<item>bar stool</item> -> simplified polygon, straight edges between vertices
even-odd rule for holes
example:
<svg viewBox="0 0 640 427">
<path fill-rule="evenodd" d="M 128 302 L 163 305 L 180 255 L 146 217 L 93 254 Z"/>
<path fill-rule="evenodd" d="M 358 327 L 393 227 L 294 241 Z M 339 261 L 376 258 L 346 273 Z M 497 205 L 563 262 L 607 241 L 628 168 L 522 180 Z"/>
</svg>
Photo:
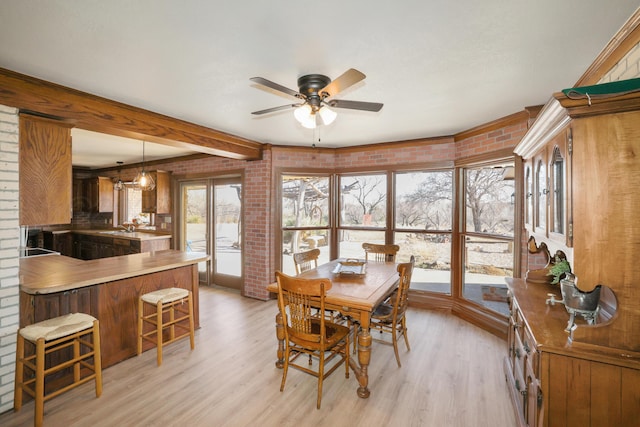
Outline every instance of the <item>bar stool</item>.
<svg viewBox="0 0 640 427">
<path fill-rule="evenodd" d="M 157 366 L 162 364 L 162 347 L 189 335 L 191 350 L 195 348 L 194 335 L 193 302 L 191 291 L 180 288 L 167 288 L 143 294 L 138 298 L 138 331 L 137 354 L 141 355 L 143 339 L 153 342 L 157 349 Z M 145 316 L 144 312 L 144 304 L 154 307 L 155 311 Z M 153 330 L 144 333 L 144 327 L 145 321 L 153 326 Z M 169 329 L 169 339 L 165 341 L 163 335 L 164 329 Z M 186 331 L 180 335 L 176 335 L 176 327 Z M 188 327 L 183 324 L 188 319 Z M 184 307 L 186 301 L 187 307 Z"/>
<path fill-rule="evenodd" d="M 95 380 L 95 389 L 96 397 L 100 397 L 102 390 L 101 360 L 99 324 L 97 319 L 85 313 L 73 313 L 50 319 L 30 325 L 18 330 L 17 339 L 14 403 L 14 408 L 17 412 L 22 408 L 23 391 L 35 399 L 35 409 L 34 426 L 42 426 L 44 411 L 44 402 L 68 390 L 91 380 Z M 73 383 L 45 395 L 45 377 L 73 365 Z M 25 357 L 25 340 L 35 345 L 35 354 Z M 74 354 L 71 359 L 63 360 L 56 364 L 57 360 L 65 358 L 64 349 Z M 25 379 L 25 366 L 32 374 Z M 89 363 L 89 358 L 93 358 L 93 364 Z M 86 339 L 89 334 L 93 340 Z M 87 369 L 91 372 L 88 376 Z"/>
</svg>

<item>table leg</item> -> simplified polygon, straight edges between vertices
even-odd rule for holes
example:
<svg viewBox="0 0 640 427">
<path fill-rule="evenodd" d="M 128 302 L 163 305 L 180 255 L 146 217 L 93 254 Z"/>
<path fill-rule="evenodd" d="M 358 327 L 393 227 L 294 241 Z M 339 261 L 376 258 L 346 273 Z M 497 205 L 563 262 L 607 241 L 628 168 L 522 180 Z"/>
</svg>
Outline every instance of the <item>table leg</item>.
<svg viewBox="0 0 640 427">
<path fill-rule="evenodd" d="M 277 359 L 276 363 L 276 367 L 282 369 L 284 366 L 285 344 L 284 343 L 285 336 L 284 325 L 282 316 L 279 312 L 275 317 L 276 323 L 276 335 L 278 340 Z"/>
<path fill-rule="evenodd" d="M 370 395 L 370 391 L 368 388 L 368 366 L 370 362 L 371 349 L 372 339 L 369 330 L 369 318 L 367 313 L 365 313 L 360 320 L 360 330 L 357 337 L 358 347 L 358 362 L 356 362 L 355 358 L 350 358 L 350 365 L 354 372 L 359 383 L 357 393 L 360 398 L 368 398 Z"/>
</svg>

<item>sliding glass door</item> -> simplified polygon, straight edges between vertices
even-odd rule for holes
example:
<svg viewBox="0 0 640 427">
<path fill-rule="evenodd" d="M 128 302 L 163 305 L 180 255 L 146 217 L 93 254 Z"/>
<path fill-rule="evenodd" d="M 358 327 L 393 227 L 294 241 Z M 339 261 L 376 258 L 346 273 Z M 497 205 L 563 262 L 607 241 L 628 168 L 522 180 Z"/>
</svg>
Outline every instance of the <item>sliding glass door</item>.
<svg viewBox="0 0 640 427">
<path fill-rule="evenodd" d="M 242 184 L 240 176 L 231 178 L 214 178 L 181 182 L 180 186 L 181 202 L 180 230 L 181 250 L 203 252 L 211 255 L 211 260 L 199 265 L 200 284 L 213 284 L 237 289 L 241 289 L 243 273 L 242 268 Z"/>
</svg>

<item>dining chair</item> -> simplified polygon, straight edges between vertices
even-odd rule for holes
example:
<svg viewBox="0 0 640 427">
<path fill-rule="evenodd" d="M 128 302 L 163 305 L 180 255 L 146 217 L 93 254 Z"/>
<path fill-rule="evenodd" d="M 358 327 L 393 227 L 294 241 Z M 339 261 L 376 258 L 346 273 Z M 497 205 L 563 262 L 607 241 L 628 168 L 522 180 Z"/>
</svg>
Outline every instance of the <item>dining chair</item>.
<svg viewBox="0 0 640 427">
<path fill-rule="evenodd" d="M 283 371 L 280 392 L 284 389 L 289 366 L 293 367 L 318 378 L 317 406 L 320 410 L 323 380 L 332 373 L 343 363 L 345 364 L 345 377 L 349 379 L 349 328 L 326 320 L 324 316 L 316 316 L 311 313 L 311 308 L 319 306 L 320 310 L 324 312 L 326 291 L 330 289 L 332 285 L 331 280 L 326 278 L 314 279 L 306 279 L 289 276 L 277 270 L 276 275 L 278 286 L 278 305 L 283 324 L 285 349 Z M 311 355 L 318 360 L 317 371 L 310 367 L 296 363 L 296 359 L 303 354 Z M 327 363 L 331 365 L 326 371 Z M 334 363 L 329 363 L 337 357 Z"/>
<path fill-rule="evenodd" d="M 315 248 L 307 251 L 299 252 L 293 254 L 293 258 L 295 266 L 296 274 L 298 275 L 304 272 L 318 267 L 318 260 L 320 253 L 320 249 Z"/>
<path fill-rule="evenodd" d="M 406 319 L 405 313 L 408 306 L 408 293 L 415 261 L 414 255 L 410 257 L 410 262 L 399 264 L 397 268 L 399 275 L 399 283 L 397 291 L 390 299 L 376 307 L 371 317 L 370 328 L 383 332 L 391 333 L 392 342 L 380 339 L 375 340 L 387 344 L 392 344 L 394 348 L 396 360 L 399 368 L 401 364 L 398 351 L 398 339 L 400 335 L 404 336 L 404 340 L 408 351 L 410 351 L 410 347 L 407 334 Z"/>
<path fill-rule="evenodd" d="M 365 258 L 367 261 L 369 260 L 381 262 L 395 262 L 396 255 L 400 248 L 398 245 L 392 244 L 388 245 L 368 243 L 364 242 L 362 246 L 365 252 Z"/>
</svg>

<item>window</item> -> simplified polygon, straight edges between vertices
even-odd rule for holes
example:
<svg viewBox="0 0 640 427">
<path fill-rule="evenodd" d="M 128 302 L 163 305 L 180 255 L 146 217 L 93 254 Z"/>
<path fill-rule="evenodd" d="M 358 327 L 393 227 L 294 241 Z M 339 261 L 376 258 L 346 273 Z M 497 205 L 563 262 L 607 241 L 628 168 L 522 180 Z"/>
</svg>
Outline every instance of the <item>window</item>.
<svg viewBox="0 0 640 427">
<path fill-rule="evenodd" d="M 445 171 L 429 171 L 399 172 L 394 175 L 395 190 L 394 195 L 394 241 L 401 249 L 398 255 L 398 262 L 407 262 L 412 254 L 417 258 L 412 279 L 412 288 L 434 292 L 451 293 L 451 238 L 453 199 L 453 174 L 451 170 Z"/>
<path fill-rule="evenodd" d="M 384 244 L 386 239 L 387 219 L 387 174 L 368 174 L 366 175 L 343 175 L 339 177 L 339 225 L 338 234 L 339 246 L 338 251 L 340 257 L 348 257 L 361 258 L 364 254 L 362 247 L 363 242 Z"/>
<path fill-rule="evenodd" d="M 324 176 L 282 175 L 281 180 L 282 206 L 281 210 L 282 242 L 282 271 L 287 274 L 292 275 L 296 274 L 292 254 L 298 252 L 315 248 L 319 248 L 321 252 L 318 263 L 324 263 L 330 261 L 330 235 L 329 231 L 330 221 L 330 177 Z"/>
<path fill-rule="evenodd" d="M 463 169 L 464 174 L 465 210 L 465 221 L 463 251 L 464 268 L 463 275 L 463 297 L 505 315 L 508 313 L 505 277 L 513 277 L 514 254 L 513 249 L 514 223 L 514 201 L 515 185 L 509 169 L 513 167 L 513 163 L 499 165 L 490 165 Z"/>
<path fill-rule="evenodd" d="M 142 213 L 142 192 L 138 186 L 126 185 L 124 193 L 126 198 L 123 204 L 123 213 L 120 217 L 124 220 L 120 223 L 132 223 L 136 222 L 139 224 L 150 224 L 150 213 Z"/>
</svg>

